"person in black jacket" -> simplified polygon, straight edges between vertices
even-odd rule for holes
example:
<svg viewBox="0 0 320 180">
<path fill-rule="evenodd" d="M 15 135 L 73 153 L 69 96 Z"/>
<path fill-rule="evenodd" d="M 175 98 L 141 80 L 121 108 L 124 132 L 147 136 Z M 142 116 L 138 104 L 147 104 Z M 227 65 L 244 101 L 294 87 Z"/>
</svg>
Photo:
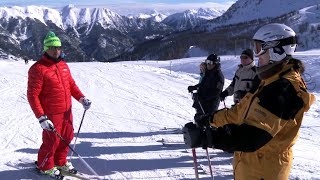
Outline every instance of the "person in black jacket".
<svg viewBox="0 0 320 180">
<path fill-rule="evenodd" d="M 206 62 L 201 63 L 200 68 L 201 72 L 200 75 L 201 77 L 199 83 L 196 85 L 187 87 L 190 93 L 197 89 L 197 93 L 194 93 L 193 96 L 194 101 L 193 106 L 196 110 L 195 118 L 205 113 L 213 113 L 218 109 L 220 101 L 220 97 L 219 96 L 223 88 L 224 84 L 224 77 L 221 70 L 220 61 L 220 57 L 215 54 L 210 54 L 205 61 Z"/>
</svg>

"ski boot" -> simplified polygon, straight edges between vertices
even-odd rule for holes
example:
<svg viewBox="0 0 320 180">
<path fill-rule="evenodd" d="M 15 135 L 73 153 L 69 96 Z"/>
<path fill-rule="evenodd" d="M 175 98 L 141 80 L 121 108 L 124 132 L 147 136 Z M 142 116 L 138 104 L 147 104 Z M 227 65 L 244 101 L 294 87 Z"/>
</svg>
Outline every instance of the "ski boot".
<svg viewBox="0 0 320 180">
<path fill-rule="evenodd" d="M 55 167 L 54 168 L 47 170 L 39 170 L 39 171 L 41 174 L 49 176 L 56 179 L 63 180 L 64 177 L 59 170 Z"/>
<path fill-rule="evenodd" d="M 67 161 L 67 163 L 63 166 L 56 166 L 56 168 L 62 171 L 67 172 L 73 174 L 77 174 L 78 171 L 73 167 L 72 163 Z"/>
</svg>

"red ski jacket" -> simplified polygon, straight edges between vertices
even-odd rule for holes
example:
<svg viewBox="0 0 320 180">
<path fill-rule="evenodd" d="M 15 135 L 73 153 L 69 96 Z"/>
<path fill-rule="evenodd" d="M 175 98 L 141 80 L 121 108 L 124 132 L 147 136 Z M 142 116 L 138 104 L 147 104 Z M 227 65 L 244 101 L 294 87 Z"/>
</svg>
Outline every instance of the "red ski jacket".
<svg viewBox="0 0 320 180">
<path fill-rule="evenodd" d="M 84 96 L 79 89 L 71 75 L 70 70 L 67 64 L 63 61 L 55 62 L 48 57 L 45 53 L 40 60 L 30 67 L 28 74 L 28 78 L 27 97 L 30 105 L 36 117 L 38 118 L 42 115 L 46 114 L 46 115 L 63 113 L 70 109 L 72 104 L 71 97 L 72 96 L 77 100 Z"/>
</svg>

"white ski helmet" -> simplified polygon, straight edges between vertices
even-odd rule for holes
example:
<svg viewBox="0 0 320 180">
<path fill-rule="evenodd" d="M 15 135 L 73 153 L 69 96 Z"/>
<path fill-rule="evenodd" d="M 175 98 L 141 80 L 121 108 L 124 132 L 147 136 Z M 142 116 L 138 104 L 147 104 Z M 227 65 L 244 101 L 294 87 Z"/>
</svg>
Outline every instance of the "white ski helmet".
<svg viewBox="0 0 320 180">
<path fill-rule="evenodd" d="M 289 27 L 283 24 L 276 23 L 272 23 L 266 25 L 262 27 L 255 33 L 253 37 L 254 43 L 254 48 L 255 56 L 257 57 L 267 52 L 268 48 L 269 50 L 270 60 L 275 61 L 279 61 L 283 59 L 287 56 L 289 55 L 293 55 L 296 49 L 297 45 L 297 40 L 296 33 Z"/>
</svg>

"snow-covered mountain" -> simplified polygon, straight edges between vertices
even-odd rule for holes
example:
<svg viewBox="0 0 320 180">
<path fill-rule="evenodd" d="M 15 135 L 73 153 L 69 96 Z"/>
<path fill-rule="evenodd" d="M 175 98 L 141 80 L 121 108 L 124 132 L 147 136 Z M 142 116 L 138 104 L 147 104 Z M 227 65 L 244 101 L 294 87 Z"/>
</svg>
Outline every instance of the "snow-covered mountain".
<svg viewBox="0 0 320 180">
<path fill-rule="evenodd" d="M 64 30 L 71 27 L 77 28 L 85 25 L 91 27 L 96 23 L 100 24 L 103 28 L 108 29 L 122 29 L 123 26 L 128 25 L 124 23 L 127 18 L 105 8 L 78 8 L 73 5 L 69 5 L 59 10 L 53 9 L 42 6 L 32 6 L 22 7 L 14 6 L 10 8 L 6 7 L 0 7 L 0 18 L 8 20 L 12 18 L 14 19 L 21 18 L 22 20 L 26 20 L 26 18 L 36 19 L 45 24 L 49 22 L 54 23 L 58 27 Z"/>
<path fill-rule="evenodd" d="M 220 17 L 213 20 L 207 26 L 208 30 L 211 30 L 216 27 L 235 24 L 240 23 L 247 22 L 258 19 L 275 18 L 285 14 L 287 14 L 293 11 L 298 11 L 303 8 L 310 6 L 315 5 L 320 3 L 320 1 L 316 0 L 258 0 L 238 0 L 222 15 Z"/>
<path fill-rule="evenodd" d="M 86 33 L 90 33 L 91 27 L 96 24 L 100 24 L 102 28 L 107 29 L 117 29 L 121 31 L 125 31 L 128 24 L 126 24 L 126 17 L 120 15 L 108 9 L 104 8 L 77 8 L 72 5 L 71 5 L 64 7 L 61 11 L 61 18 L 64 23 L 64 29 L 72 27 L 79 28 L 86 26 L 88 30 L 84 32 Z"/>
<path fill-rule="evenodd" d="M 133 18 L 148 19 L 152 19 L 154 21 L 159 22 L 163 21 L 167 16 L 168 18 L 168 15 L 163 14 L 159 12 L 156 10 L 151 10 L 153 11 L 148 11 L 148 13 L 140 13 L 137 15 L 130 15 L 127 17 Z"/>
<path fill-rule="evenodd" d="M 201 8 L 197 10 L 194 9 L 185 11 L 180 13 L 176 13 L 167 17 L 167 18 L 163 20 L 163 24 L 164 23 L 177 29 L 182 30 L 193 28 L 197 26 L 201 25 L 209 20 L 211 20 L 222 15 L 224 11 L 219 11 L 215 9 L 211 8 Z"/>
<path fill-rule="evenodd" d="M 213 9 L 208 10 L 200 9 L 196 12 L 192 11 L 184 14 L 191 14 L 184 17 L 175 15 L 175 19 L 174 23 L 180 24 L 180 26 L 170 23 L 165 24 L 163 21 L 167 16 L 156 11 L 150 11 L 150 14 L 146 14 L 138 16 L 130 17 L 120 15 L 104 7 L 99 8 L 95 7 L 76 7 L 72 4 L 59 9 L 53 9 L 43 6 L 34 6 L 20 7 L 16 6 L 10 7 L 0 7 L 0 39 L 3 43 L 0 47 L 2 50 L 21 57 L 26 56 L 33 59 L 37 59 L 42 52 L 42 40 L 48 30 L 56 31 L 66 47 L 66 55 L 73 61 L 88 61 L 93 60 L 106 61 L 121 54 L 124 50 L 132 48 L 135 44 L 140 44 L 146 41 L 165 36 L 167 34 L 189 28 L 188 21 L 193 27 L 198 25 L 207 19 L 220 15 Z"/>
<path fill-rule="evenodd" d="M 270 0 L 266 1 L 258 0 L 240 0 L 235 3 L 222 15 L 210 21 L 205 25 L 198 28 L 202 31 L 215 31 L 223 27 L 234 26 L 242 27 L 240 26 L 244 24 L 247 26 L 244 30 L 240 28 L 238 32 L 232 32 L 233 36 L 238 36 L 247 31 L 252 32 L 251 37 L 256 29 L 267 23 L 274 22 L 283 23 L 293 28 L 298 35 L 299 39 L 299 46 L 300 50 L 306 50 L 320 47 L 320 31 L 319 33 L 320 25 L 320 1 L 302 0 Z"/>
<path fill-rule="evenodd" d="M 99 59 L 99 61 L 105 61 L 121 53 L 125 49 L 129 48 L 138 43 L 147 40 L 147 38 L 160 36 L 174 31 L 173 29 L 152 19 L 130 18 L 118 14 L 105 8 L 76 8 L 75 6 L 69 5 L 60 10 L 52 9 L 43 6 L 11 7 L 0 7 L 0 41 L 1 39 L 0 49 L 10 54 L 14 54 L 21 57 L 26 56 L 33 59 L 37 59 L 42 52 L 42 43 L 44 35 L 50 30 L 56 32 L 62 40 L 68 57 L 74 61 L 85 61 Z"/>
<path fill-rule="evenodd" d="M 176 59 L 182 57 L 188 56 L 189 48 L 195 46 L 206 52 L 214 52 L 220 54 L 234 54 L 239 53 L 245 48 L 252 48 L 252 37 L 256 30 L 262 26 L 269 23 L 283 23 L 293 28 L 298 35 L 299 41 L 298 51 L 320 48 L 320 1 L 283 0 L 279 2 L 274 0 L 268 1 L 254 0 L 238 0 L 235 4 L 230 7 L 224 14 L 212 20 L 210 20 L 205 24 L 196 27 L 192 30 L 173 34 L 157 41 L 147 42 L 135 48 L 135 50 L 127 54 L 127 57 L 138 56 L 144 59 Z M 156 47 L 162 51 L 155 50 Z M 147 51 L 144 47 L 148 47 Z"/>
<path fill-rule="evenodd" d="M 199 25 L 199 20 L 209 20 L 220 16 L 223 12 L 212 8 L 210 9 L 187 10 L 187 11 L 181 13 L 177 13 L 169 16 L 162 14 L 156 11 L 152 11 L 148 14 L 140 14 L 132 18 L 132 16 L 123 16 L 116 13 L 106 8 L 78 8 L 73 5 L 69 5 L 59 10 L 50 8 L 42 6 L 32 6 L 22 7 L 14 6 L 9 8 L 7 7 L 0 7 L 0 15 L 1 19 L 9 20 L 11 18 L 21 18 L 22 20 L 26 20 L 26 18 L 36 19 L 45 24 L 48 22 L 52 23 L 63 30 L 70 28 L 76 28 L 74 29 L 83 28 L 83 25 L 87 27 L 86 33 L 89 33 L 91 27 L 96 24 L 100 24 L 102 28 L 107 29 L 116 29 L 121 30 L 125 32 L 129 27 L 137 23 L 131 21 L 138 19 L 150 19 L 156 22 L 161 22 L 165 19 L 164 23 L 171 25 L 174 23 L 179 24 L 179 31 L 184 25 L 189 23 L 193 26 Z"/>
<path fill-rule="evenodd" d="M 289 22 L 291 22 L 291 25 L 294 30 L 299 33 L 299 46 L 304 49 L 310 49 L 319 48 L 320 44 L 320 1 L 318 5 L 316 5 L 307 7 L 302 9 L 296 14 L 289 19 Z"/>
<path fill-rule="evenodd" d="M 0 15 L 1 19 L 5 19 L 8 20 L 11 18 L 22 18 L 20 19 L 25 20 L 28 18 L 32 19 L 36 19 L 45 24 L 46 22 L 50 21 L 55 24 L 62 29 L 63 25 L 62 20 L 60 16 L 60 12 L 54 9 L 49 8 L 42 6 L 30 6 L 24 7 L 14 6 L 12 7 L 0 7 Z"/>
<path fill-rule="evenodd" d="M 192 9 L 179 13 L 169 15 L 153 10 L 137 16 L 124 16 L 103 7 L 77 7 L 69 5 L 59 9 L 52 9 L 44 6 L 10 7 L 0 7 L 0 49 L 7 53 L 22 57 L 26 56 L 36 60 L 42 52 L 42 39 L 49 30 L 56 32 L 62 40 L 69 61 L 109 61 L 120 60 L 126 57 L 130 59 L 168 59 L 185 57 L 189 47 L 194 46 L 201 48 L 206 52 L 228 53 L 241 51 L 243 47 L 249 47 L 252 36 L 256 29 L 267 23 L 274 22 L 284 23 L 292 27 L 303 39 L 298 47 L 304 50 L 320 47 L 319 18 L 320 10 L 318 1 L 304 0 L 270 0 L 266 1 L 258 0 L 238 0 L 225 12 L 214 9 Z"/>
</svg>

